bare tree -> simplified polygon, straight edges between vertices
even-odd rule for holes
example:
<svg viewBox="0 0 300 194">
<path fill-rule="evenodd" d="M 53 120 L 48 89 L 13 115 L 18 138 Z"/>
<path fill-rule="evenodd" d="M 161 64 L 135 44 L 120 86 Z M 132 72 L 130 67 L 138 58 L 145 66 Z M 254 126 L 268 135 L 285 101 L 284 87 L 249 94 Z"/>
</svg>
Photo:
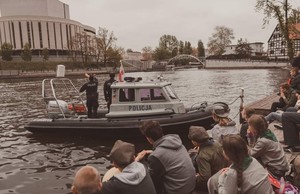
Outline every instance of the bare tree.
<svg viewBox="0 0 300 194">
<path fill-rule="evenodd" d="M 96 45 L 97 52 L 96 52 L 98 56 L 98 61 L 102 55 L 103 59 L 103 62 L 105 67 L 107 66 L 108 54 L 109 49 L 112 48 L 114 43 L 117 39 L 114 35 L 113 31 L 109 32 L 109 30 L 105 28 L 99 27 L 97 37 Z"/>
<path fill-rule="evenodd" d="M 144 60 L 152 60 L 152 52 L 153 52 L 151 47 L 149 46 L 147 46 L 143 48 L 142 51 L 142 55 Z"/>
</svg>

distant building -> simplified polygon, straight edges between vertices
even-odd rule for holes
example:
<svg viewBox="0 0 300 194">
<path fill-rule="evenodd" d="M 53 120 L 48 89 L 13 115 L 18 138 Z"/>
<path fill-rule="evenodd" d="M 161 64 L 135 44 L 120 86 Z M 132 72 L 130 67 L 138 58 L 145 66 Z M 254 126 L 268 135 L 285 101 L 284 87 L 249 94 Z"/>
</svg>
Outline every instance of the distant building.
<svg viewBox="0 0 300 194">
<path fill-rule="evenodd" d="M 95 36 L 95 29 L 92 27 L 84 25 L 76 21 L 70 19 L 69 7 L 68 5 L 57 0 L 0 0 L 0 46 L 4 43 L 10 43 L 13 47 L 14 55 L 20 55 L 23 48 L 26 43 L 29 43 L 32 50 L 33 55 L 40 55 L 43 48 L 47 48 L 50 55 L 67 55 L 67 51 L 77 49 L 75 48 L 71 48 L 71 39 L 80 33 L 84 33 L 90 36 Z"/>
<path fill-rule="evenodd" d="M 125 52 L 122 57 L 123 57 L 123 60 L 134 60 L 141 61 L 143 58 L 143 56 L 141 52 L 137 52 L 133 51 L 134 52 Z"/>
<path fill-rule="evenodd" d="M 269 58 L 273 59 L 277 58 L 280 59 L 284 59 L 288 58 L 288 56 L 287 45 L 286 40 L 280 30 L 280 28 L 278 24 L 275 28 L 268 41 L 268 54 Z M 297 34 L 295 33 L 290 33 L 290 37 L 293 41 L 294 52 L 300 51 L 300 33 Z M 295 26 L 296 30 L 297 30 L 300 32 L 300 23 L 297 23 Z"/>
<path fill-rule="evenodd" d="M 251 48 L 252 49 L 251 52 L 251 56 L 262 56 L 264 52 L 263 51 L 263 44 L 265 43 L 259 42 L 255 42 L 253 43 L 248 43 L 248 44 Z M 236 47 L 239 45 L 227 45 L 225 49 L 225 53 L 223 53 L 223 55 L 236 54 L 237 54 L 236 51 Z"/>
</svg>

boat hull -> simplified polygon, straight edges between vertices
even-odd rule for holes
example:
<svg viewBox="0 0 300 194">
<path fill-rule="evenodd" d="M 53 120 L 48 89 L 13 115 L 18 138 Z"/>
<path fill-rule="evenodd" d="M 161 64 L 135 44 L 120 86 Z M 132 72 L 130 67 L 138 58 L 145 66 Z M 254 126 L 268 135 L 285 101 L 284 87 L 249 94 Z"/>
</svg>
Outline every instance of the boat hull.
<svg viewBox="0 0 300 194">
<path fill-rule="evenodd" d="M 87 118 L 80 119 L 76 118 L 74 119 L 70 118 L 60 119 L 41 119 L 33 121 L 26 125 L 25 124 L 25 129 L 33 133 L 47 133 L 53 135 L 67 134 L 96 135 L 99 137 L 135 137 L 142 136 L 139 130 L 139 126 L 146 120 L 155 120 L 159 122 L 164 130 L 165 134 L 175 133 L 181 136 L 187 136 L 189 127 L 193 125 L 202 126 L 209 130 L 214 122 L 211 116 L 211 111 L 206 111 L 200 110 L 182 114 L 174 114 L 159 116 L 142 117 L 124 118 L 108 118 L 86 119 Z"/>
</svg>

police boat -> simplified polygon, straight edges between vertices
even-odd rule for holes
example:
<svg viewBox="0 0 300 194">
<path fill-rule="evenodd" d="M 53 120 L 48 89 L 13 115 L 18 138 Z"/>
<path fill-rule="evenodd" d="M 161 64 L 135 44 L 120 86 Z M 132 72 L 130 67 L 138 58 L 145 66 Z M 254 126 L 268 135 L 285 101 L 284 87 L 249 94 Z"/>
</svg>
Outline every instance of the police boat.
<svg viewBox="0 0 300 194">
<path fill-rule="evenodd" d="M 196 103 L 189 108 L 185 108 L 183 103 L 176 94 L 170 82 L 160 79 L 153 81 L 143 81 L 142 78 L 125 78 L 125 82 L 115 82 L 111 85 L 112 93 L 112 102 L 109 110 L 98 110 L 98 118 L 88 118 L 85 103 L 80 94 L 70 79 L 60 76 L 50 79 L 44 79 L 42 83 L 42 93 L 44 101 L 46 105 L 47 117 L 34 120 L 25 125 L 25 129 L 35 134 L 40 133 L 46 133 L 58 135 L 63 133 L 72 134 L 78 133 L 83 134 L 97 134 L 101 137 L 129 137 L 142 136 L 138 128 L 144 120 L 154 120 L 159 121 L 166 134 L 175 133 L 183 136 L 187 136 L 189 127 L 193 125 L 202 126 L 209 130 L 214 122 L 212 118 L 212 106 L 205 102 Z"/>
</svg>

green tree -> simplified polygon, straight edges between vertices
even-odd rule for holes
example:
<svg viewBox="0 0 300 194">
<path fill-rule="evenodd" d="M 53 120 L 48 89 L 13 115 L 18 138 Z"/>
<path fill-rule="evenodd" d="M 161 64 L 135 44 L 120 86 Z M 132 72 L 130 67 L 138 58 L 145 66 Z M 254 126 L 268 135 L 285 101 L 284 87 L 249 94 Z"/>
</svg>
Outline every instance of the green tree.
<svg viewBox="0 0 300 194">
<path fill-rule="evenodd" d="M 210 37 L 207 45 L 209 53 L 213 54 L 214 55 L 222 55 L 225 51 L 226 46 L 232 43 L 230 41 L 234 39 L 234 35 L 233 30 L 227 27 L 223 26 L 217 26 L 215 27 L 215 31 L 212 36 L 213 37 Z"/>
<path fill-rule="evenodd" d="M 183 52 L 184 54 L 188 54 L 188 55 L 192 54 L 192 50 L 191 43 L 189 41 L 185 41 L 184 46 Z"/>
<path fill-rule="evenodd" d="M 238 41 L 238 43 L 235 49 L 236 54 L 240 56 L 242 58 L 247 58 L 251 56 L 251 53 L 252 49 L 246 39 L 245 42 L 241 37 Z"/>
<path fill-rule="evenodd" d="M 2 60 L 6 61 L 10 61 L 12 60 L 12 56 L 13 50 L 12 51 L 13 46 L 12 45 L 8 43 L 5 43 L 1 45 L 1 54 Z"/>
<path fill-rule="evenodd" d="M 103 59 L 103 63 L 105 67 L 106 67 L 109 56 L 109 49 L 113 48 L 114 44 L 117 39 L 114 35 L 114 33 L 112 30 L 111 33 L 108 29 L 100 27 L 99 27 L 97 35 L 98 41 L 96 42 L 97 46 L 96 45 L 98 56 L 101 57 Z"/>
<path fill-rule="evenodd" d="M 31 61 L 32 57 L 31 49 L 29 43 L 26 43 L 23 48 L 23 50 L 21 54 L 21 58 L 25 61 Z"/>
<path fill-rule="evenodd" d="M 109 47 L 107 50 L 107 63 L 111 63 L 115 65 L 118 64 L 119 64 L 119 62 L 122 58 L 122 56 L 125 52 L 123 48 L 119 47 Z"/>
<path fill-rule="evenodd" d="M 181 41 L 179 43 L 179 54 L 184 54 L 184 43 L 185 42 Z"/>
<path fill-rule="evenodd" d="M 43 48 L 42 52 L 43 60 L 46 61 L 49 59 L 49 52 L 48 48 Z"/>
<path fill-rule="evenodd" d="M 203 42 L 200 40 L 198 42 L 197 53 L 198 57 L 205 57 L 205 50 Z"/>
<path fill-rule="evenodd" d="M 170 59 L 172 57 L 172 53 L 168 50 L 162 47 L 158 47 L 154 50 L 153 55 L 154 60 L 158 60 L 157 61 Z"/>
<path fill-rule="evenodd" d="M 287 43 L 287 47 L 288 55 L 289 59 L 292 59 L 294 55 L 293 41 L 290 36 L 291 31 L 292 32 L 296 33 L 295 32 L 300 34 L 300 32 L 296 30 L 295 25 L 296 22 L 297 24 L 297 17 L 299 20 L 299 12 L 294 9 L 292 9 L 292 7 L 288 2 L 287 0 L 286 1 L 268 0 L 257 0 L 256 5 L 256 10 L 259 11 L 263 12 L 265 16 L 263 20 L 263 25 L 266 25 L 273 18 L 277 20 L 280 30 L 284 37 Z"/>
</svg>

